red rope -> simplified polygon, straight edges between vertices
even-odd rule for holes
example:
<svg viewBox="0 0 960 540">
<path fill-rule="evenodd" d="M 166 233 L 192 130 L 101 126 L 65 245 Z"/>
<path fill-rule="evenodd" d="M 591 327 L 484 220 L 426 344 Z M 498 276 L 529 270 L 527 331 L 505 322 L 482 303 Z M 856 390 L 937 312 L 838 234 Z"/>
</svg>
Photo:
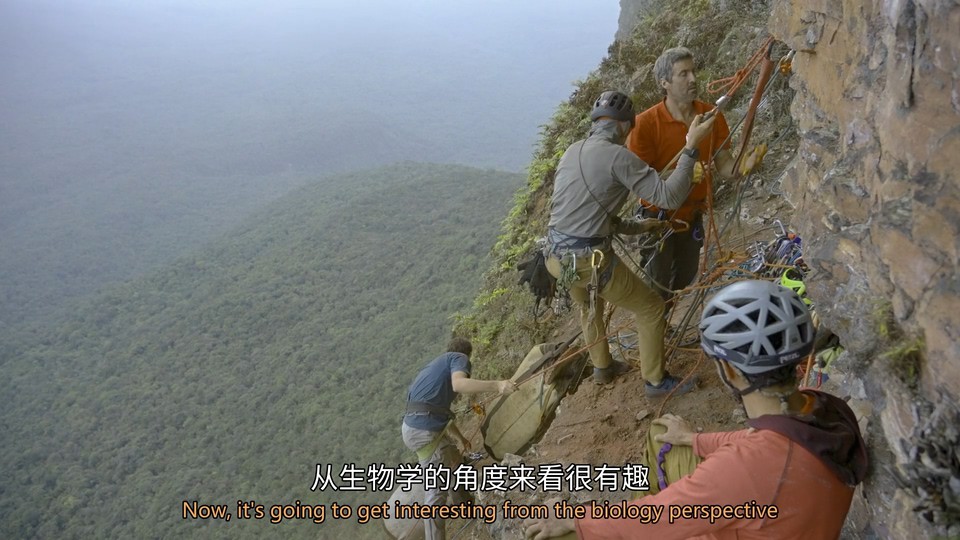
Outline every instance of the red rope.
<svg viewBox="0 0 960 540">
<path fill-rule="evenodd" d="M 730 96 L 736 92 L 744 83 L 750 74 L 763 59 L 767 55 L 767 51 L 774 41 L 774 39 L 771 35 L 764 43 L 754 54 L 748 61 L 745 66 L 736 72 L 733 76 L 713 81 L 707 85 L 707 91 L 712 94 L 716 94 L 722 92 L 726 95 Z"/>
<path fill-rule="evenodd" d="M 775 64 L 768 54 L 762 56 L 763 66 L 761 69 L 754 94 L 750 103 L 746 117 L 744 121 L 740 149 L 735 159 L 733 172 L 736 178 L 740 176 L 740 164 L 746 152 L 750 139 L 758 106 L 763 97 L 764 90 L 775 68 Z M 768 50 L 772 51 L 772 45 Z"/>
</svg>

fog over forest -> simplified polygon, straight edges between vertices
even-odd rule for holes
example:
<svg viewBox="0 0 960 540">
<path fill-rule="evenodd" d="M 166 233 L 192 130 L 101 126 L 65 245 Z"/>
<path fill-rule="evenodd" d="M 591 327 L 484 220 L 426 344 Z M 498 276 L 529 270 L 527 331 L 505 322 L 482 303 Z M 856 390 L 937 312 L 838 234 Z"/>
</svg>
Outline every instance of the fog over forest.
<svg viewBox="0 0 960 540">
<path fill-rule="evenodd" d="M 459 315 L 470 310 L 496 238 L 545 123 L 606 54 L 617 24 L 618 0 L 318 0 L 0 0 L 0 398 L 5 406 L 0 412 L 0 538 L 144 538 L 162 536 L 214 538 L 318 537 L 312 523 L 280 529 L 263 520 L 234 527 L 180 516 L 182 500 L 233 503 L 241 497 L 272 503 L 330 502 L 336 494 L 309 490 L 315 463 L 399 463 L 410 458 L 397 431 L 407 386 L 421 364 L 441 349 Z M 331 522 L 318 534 L 325 538 L 365 538 L 379 534 L 379 528 Z"/>
<path fill-rule="evenodd" d="M 24 317 L 39 317 L 68 299 L 152 269 L 228 230 L 252 210 L 298 186 L 330 174 L 405 160 L 455 163 L 521 172 L 530 157 L 540 127 L 572 89 L 572 82 L 588 73 L 604 55 L 617 23 L 617 0 L 568 1 L 328 0 L 236 1 L 3 0 L 0 5 L 0 235 L 0 328 Z"/>
</svg>

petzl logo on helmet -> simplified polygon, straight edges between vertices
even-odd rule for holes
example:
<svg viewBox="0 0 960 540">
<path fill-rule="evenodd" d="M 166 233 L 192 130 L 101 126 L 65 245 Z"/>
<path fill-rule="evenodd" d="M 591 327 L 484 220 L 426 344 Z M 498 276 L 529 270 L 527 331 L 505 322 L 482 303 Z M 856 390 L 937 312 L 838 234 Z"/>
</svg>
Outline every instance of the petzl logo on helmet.
<svg viewBox="0 0 960 540">
<path fill-rule="evenodd" d="M 793 361 L 798 359 L 801 355 L 797 352 L 791 352 L 793 353 L 788 353 L 780 357 L 780 364 L 785 364 Z"/>
</svg>

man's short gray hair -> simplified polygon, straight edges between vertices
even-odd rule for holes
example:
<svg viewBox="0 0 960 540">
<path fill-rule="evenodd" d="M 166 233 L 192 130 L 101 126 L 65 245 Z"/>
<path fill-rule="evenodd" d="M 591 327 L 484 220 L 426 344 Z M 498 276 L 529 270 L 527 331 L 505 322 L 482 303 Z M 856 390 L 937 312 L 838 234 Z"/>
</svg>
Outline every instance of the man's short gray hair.
<svg viewBox="0 0 960 540">
<path fill-rule="evenodd" d="M 685 47 L 676 47 L 664 51 L 655 62 L 653 70 L 657 86 L 660 87 L 660 81 L 665 80 L 671 81 L 672 77 L 674 64 L 682 60 L 693 59 L 693 55 L 691 51 Z"/>
</svg>

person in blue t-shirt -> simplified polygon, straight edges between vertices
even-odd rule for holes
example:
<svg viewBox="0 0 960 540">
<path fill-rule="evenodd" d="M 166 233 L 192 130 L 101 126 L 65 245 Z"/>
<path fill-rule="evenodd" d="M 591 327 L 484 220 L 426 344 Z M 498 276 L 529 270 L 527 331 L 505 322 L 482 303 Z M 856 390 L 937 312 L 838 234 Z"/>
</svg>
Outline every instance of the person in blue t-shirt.
<svg viewBox="0 0 960 540">
<path fill-rule="evenodd" d="M 444 465 L 454 470 L 460 460 L 460 454 L 453 439 L 459 442 L 465 452 L 470 450 L 470 442 L 457 430 L 450 407 L 458 393 L 498 392 L 501 396 L 510 394 L 518 388 L 511 380 L 470 380 L 472 344 L 466 338 L 454 337 L 448 345 L 447 352 L 433 360 L 418 373 L 408 391 L 406 410 L 403 420 L 402 433 L 404 444 L 417 455 L 421 467 Z M 445 539 L 444 519 L 426 519 L 423 524 L 426 540 Z M 446 492 L 439 489 L 426 490 L 424 505 L 443 504 Z"/>
</svg>

